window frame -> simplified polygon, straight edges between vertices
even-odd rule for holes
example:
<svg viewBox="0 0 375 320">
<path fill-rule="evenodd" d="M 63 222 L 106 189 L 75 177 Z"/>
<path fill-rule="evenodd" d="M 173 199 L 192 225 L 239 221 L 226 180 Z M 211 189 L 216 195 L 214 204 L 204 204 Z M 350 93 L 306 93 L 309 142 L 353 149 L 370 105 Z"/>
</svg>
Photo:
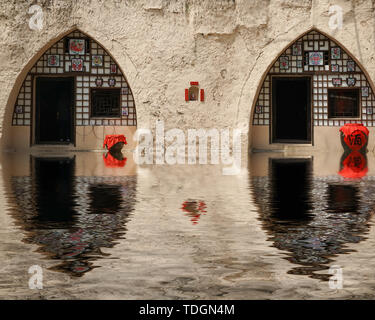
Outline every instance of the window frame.
<svg viewBox="0 0 375 320">
<path fill-rule="evenodd" d="M 328 87 L 327 90 L 327 102 L 328 116 L 328 120 L 334 120 L 332 121 L 343 120 L 361 120 L 362 118 L 362 110 L 361 87 Z M 331 106 L 330 105 L 330 91 L 356 91 L 358 95 L 358 102 L 357 106 L 358 114 L 357 116 L 342 116 L 332 117 L 330 113 Z"/>
<path fill-rule="evenodd" d="M 121 108 L 122 110 L 121 101 L 121 88 L 111 87 L 92 87 L 91 89 L 90 87 L 89 106 L 90 106 L 89 115 L 90 119 L 121 119 Z M 104 115 L 106 116 L 101 116 L 93 115 L 93 93 L 94 89 L 96 91 L 118 91 L 118 95 L 119 111 L 118 115 L 114 116 Z"/>
</svg>

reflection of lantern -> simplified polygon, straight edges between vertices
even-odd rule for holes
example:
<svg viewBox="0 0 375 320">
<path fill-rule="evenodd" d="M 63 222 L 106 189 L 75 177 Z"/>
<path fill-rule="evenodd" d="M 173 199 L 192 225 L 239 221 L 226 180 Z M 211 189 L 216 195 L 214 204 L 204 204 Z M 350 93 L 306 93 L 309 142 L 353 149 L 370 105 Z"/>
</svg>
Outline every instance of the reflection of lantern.
<svg viewBox="0 0 375 320">
<path fill-rule="evenodd" d="M 206 206 L 205 202 L 201 201 L 192 200 L 190 201 L 184 201 L 181 208 L 191 219 L 193 225 L 196 225 L 201 215 L 206 213 Z"/>
<path fill-rule="evenodd" d="M 345 178 L 355 179 L 356 178 L 360 178 L 366 175 L 368 170 L 367 165 L 367 160 L 365 155 L 357 151 L 354 151 L 350 153 L 344 153 L 341 159 L 341 169 L 339 173 L 339 174 Z"/>
<path fill-rule="evenodd" d="M 108 154 L 103 154 L 103 160 L 105 164 L 106 167 L 115 168 L 120 167 L 124 167 L 126 163 L 127 159 L 126 157 L 123 157 L 121 152 L 116 153 L 110 152 L 106 153 Z"/>
<path fill-rule="evenodd" d="M 356 151 L 362 152 L 366 152 L 366 147 L 367 149 L 369 130 L 362 124 L 349 123 L 344 125 L 344 126 L 340 128 L 341 138 L 341 142 L 345 152 Z"/>
</svg>

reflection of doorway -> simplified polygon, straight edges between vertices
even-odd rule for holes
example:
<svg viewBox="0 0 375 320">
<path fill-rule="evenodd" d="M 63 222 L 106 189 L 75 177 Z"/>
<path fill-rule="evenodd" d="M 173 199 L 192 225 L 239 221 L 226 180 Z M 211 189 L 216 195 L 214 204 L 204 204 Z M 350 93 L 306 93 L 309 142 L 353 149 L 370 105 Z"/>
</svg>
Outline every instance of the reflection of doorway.
<svg viewBox="0 0 375 320">
<path fill-rule="evenodd" d="M 36 117 L 35 142 L 38 144 L 44 144 L 48 143 L 55 144 L 63 144 L 74 143 L 73 128 L 73 118 L 74 82 L 74 77 L 40 77 L 36 79 Z"/>
<path fill-rule="evenodd" d="M 274 219 L 286 220 L 305 221 L 312 218 L 312 201 L 311 197 L 312 183 L 312 158 L 286 158 L 284 159 L 270 159 L 270 197 L 269 201 L 270 205 L 270 210 Z"/>
<path fill-rule="evenodd" d="M 297 143 L 311 143 L 311 77 L 272 77 L 272 142 Z"/>
<path fill-rule="evenodd" d="M 48 223 L 57 223 L 71 225 L 74 223 L 74 217 L 77 213 L 75 207 L 77 207 L 75 193 L 75 157 L 58 157 L 54 158 L 44 157 L 31 157 L 33 189 L 33 197 L 35 206 L 36 216 L 34 222 L 46 223 L 45 227 L 48 227 Z"/>
</svg>

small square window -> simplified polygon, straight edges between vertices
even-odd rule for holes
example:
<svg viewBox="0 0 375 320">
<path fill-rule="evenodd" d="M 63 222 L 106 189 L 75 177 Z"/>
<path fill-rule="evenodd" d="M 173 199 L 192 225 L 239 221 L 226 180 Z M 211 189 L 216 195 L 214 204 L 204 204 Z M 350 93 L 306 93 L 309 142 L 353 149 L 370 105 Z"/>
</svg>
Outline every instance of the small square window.
<svg viewBox="0 0 375 320">
<path fill-rule="evenodd" d="M 328 89 L 328 108 L 329 118 L 355 118 L 359 117 L 359 89 Z"/>
<path fill-rule="evenodd" d="M 91 117 L 112 117 L 119 118 L 121 117 L 120 96 L 120 89 L 91 89 Z"/>
</svg>

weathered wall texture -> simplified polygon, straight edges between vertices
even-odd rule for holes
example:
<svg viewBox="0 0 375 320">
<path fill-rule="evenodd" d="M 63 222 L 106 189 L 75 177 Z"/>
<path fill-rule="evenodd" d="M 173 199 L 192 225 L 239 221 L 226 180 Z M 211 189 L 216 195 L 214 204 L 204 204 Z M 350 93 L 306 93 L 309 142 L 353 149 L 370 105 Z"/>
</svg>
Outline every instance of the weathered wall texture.
<svg viewBox="0 0 375 320">
<path fill-rule="evenodd" d="M 110 52 L 124 72 L 135 97 L 139 128 L 153 128 L 157 119 L 165 120 L 166 128 L 215 128 L 238 127 L 244 131 L 244 144 L 248 143 L 251 107 L 262 78 L 268 67 L 283 49 L 304 32 L 313 27 L 320 29 L 340 42 L 361 62 L 371 79 L 375 78 L 374 3 L 370 0 L 321 0 L 219 0 L 93 0 L 63 1 L 59 0 L 23 1 L 14 0 L 0 2 L 0 50 L 0 115 L 3 146 L 7 147 L 7 131 L 9 131 L 14 100 L 22 81 L 30 67 L 50 45 L 73 29 L 78 28 L 96 40 Z M 37 3 L 44 9 L 44 28 L 40 31 L 29 30 L 28 22 L 31 16 L 27 13 L 29 6 Z M 205 89 L 206 102 L 184 102 L 184 89 L 188 87 L 190 81 L 199 81 L 200 87 Z M 330 5 L 339 4 L 343 9 L 343 29 L 333 31 L 328 27 Z"/>
</svg>

